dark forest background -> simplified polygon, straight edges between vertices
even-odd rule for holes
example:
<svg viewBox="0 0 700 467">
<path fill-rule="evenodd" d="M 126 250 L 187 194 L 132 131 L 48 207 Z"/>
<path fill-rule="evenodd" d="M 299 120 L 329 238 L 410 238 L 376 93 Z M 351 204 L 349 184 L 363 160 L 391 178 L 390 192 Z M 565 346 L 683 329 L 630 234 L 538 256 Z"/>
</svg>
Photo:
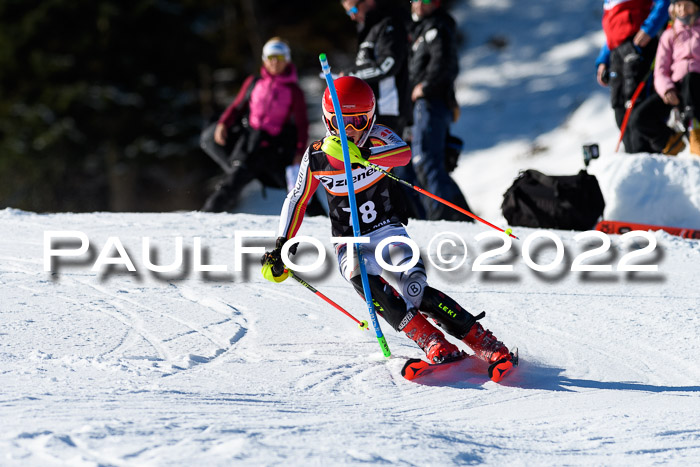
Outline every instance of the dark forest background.
<svg viewBox="0 0 700 467">
<path fill-rule="evenodd" d="M 226 107 L 247 75 L 259 70 L 261 45 L 275 34 L 289 40 L 300 74 L 319 75 L 318 53 L 327 52 L 332 62 L 351 59 L 355 49 L 356 30 L 337 0 L 269 1 L 265 0 L 1 0 L 0 5 L 0 206 L 40 212 L 71 211 L 158 211 L 199 209 L 218 170 L 198 147 L 199 132 Z M 396 7 L 409 9 L 408 1 L 402 0 Z"/>
</svg>

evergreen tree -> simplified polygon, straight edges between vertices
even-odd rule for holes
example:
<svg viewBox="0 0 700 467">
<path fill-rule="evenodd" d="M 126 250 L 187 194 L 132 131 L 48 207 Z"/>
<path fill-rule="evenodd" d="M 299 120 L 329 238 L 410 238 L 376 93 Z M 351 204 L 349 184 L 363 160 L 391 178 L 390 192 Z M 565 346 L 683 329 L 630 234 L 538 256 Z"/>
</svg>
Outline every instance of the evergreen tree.
<svg viewBox="0 0 700 467">
<path fill-rule="evenodd" d="M 235 70 L 224 97 L 230 98 L 247 74 L 258 71 L 261 44 L 272 35 L 282 35 L 291 42 L 296 64 L 318 74 L 317 53 L 353 48 L 354 31 L 337 2 L 324 0 L 285 2 L 265 0 L 216 1 L 212 0 L 43 0 L 4 0 L 0 5 L 0 205 L 37 211 L 148 210 L 195 209 L 201 205 L 206 180 L 216 172 L 214 166 L 201 152 L 198 145 L 199 134 L 207 119 L 217 115 L 228 102 L 215 100 L 210 97 L 216 71 L 226 67 Z"/>
</svg>

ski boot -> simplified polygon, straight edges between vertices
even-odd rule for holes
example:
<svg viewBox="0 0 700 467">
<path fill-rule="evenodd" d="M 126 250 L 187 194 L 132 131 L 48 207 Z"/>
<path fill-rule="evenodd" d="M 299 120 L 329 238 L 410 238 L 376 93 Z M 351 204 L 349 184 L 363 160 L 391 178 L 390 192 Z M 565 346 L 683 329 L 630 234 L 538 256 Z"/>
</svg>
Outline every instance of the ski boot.
<svg viewBox="0 0 700 467">
<path fill-rule="evenodd" d="M 502 342 L 498 341 L 488 329 L 484 329 L 478 322 L 474 322 L 470 330 L 462 340 L 465 343 L 473 350 L 476 356 L 491 364 L 503 359 L 510 360 L 511 354 L 506 346 Z"/>
<path fill-rule="evenodd" d="M 412 319 L 408 314 L 409 321 L 400 329 L 426 353 L 427 360 L 431 363 L 443 363 L 455 360 L 461 358 L 461 352 L 457 347 L 445 339 L 444 334 L 427 321 L 427 319 L 418 311 L 414 309 L 408 311 L 413 315 Z"/>
</svg>

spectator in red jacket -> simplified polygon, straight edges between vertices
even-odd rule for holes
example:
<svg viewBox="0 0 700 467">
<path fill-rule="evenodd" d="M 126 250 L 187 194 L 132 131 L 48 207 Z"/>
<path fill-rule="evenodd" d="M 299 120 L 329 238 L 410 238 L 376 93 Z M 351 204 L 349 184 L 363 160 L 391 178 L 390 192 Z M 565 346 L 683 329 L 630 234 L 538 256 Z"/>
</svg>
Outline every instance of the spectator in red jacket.
<svg viewBox="0 0 700 467">
<path fill-rule="evenodd" d="M 597 79 L 601 86 L 610 86 L 611 104 L 614 110 L 617 126 L 621 127 L 627 106 L 636 89 L 651 67 L 658 42 L 657 36 L 667 23 L 668 17 L 669 0 L 604 0 L 604 10 L 602 22 L 606 40 L 596 61 Z M 630 123 L 626 128 L 623 141 L 627 153 L 646 152 L 650 150 L 648 143 L 640 136 L 636 128 Z M 651 93 L 651 85 L 638 98 L 637 103 L 641 103 L 645 96 Z"/>
<path fill-rule="evenodd" d="M 257 179 L 267 186 L 286 189 L 285 168 L 299 163 L 306 148 L 308 136 L 308 121 L 304 94 L 298 84 L 296 68 L 292 62 L 290 48 L 281 38 L 274 37 L 265 44 L 262 55 L 263 65 L 260 70 L 260 76 L 249 76 L 236 97 L 216 123 L 202 133 L 201 146 L 226 172 L 225 177 L 214 193 L 206 200 L 203 211 L 216 212 L 230 211 L 234 208 L 243 189 L 252 180 Z"/>
</svg>

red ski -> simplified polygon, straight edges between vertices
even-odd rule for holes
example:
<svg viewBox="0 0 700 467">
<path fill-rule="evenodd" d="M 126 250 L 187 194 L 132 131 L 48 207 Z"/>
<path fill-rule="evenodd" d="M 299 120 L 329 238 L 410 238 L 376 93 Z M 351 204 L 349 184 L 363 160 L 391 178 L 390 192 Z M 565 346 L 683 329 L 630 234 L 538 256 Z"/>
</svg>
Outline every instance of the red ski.
<svg viewBox="0 0 700 467">
<path fill-rule="evenodd" d="M 469 358 L 477 358 L 473 355 L 469 355 L 463 352 L 458 359 L 442 363 L 430 363 L 421 359 L 409 359 L 405 364 L 401 372 L 402 376 L 408 380 L 414 380 L 438 371 L 446 371 L 453 367 L 458 366 L 459 362 Z M 488 368 L 488 372 L 489 378 L 495 382 L 499 382 L 518 365 L 519 360 L 517 348 L 511 354 L 509 358 L 502 359 L 492 364 Z"/>
<path fill-rule="evenodd" d="M 700 229 L 695 229 L 675 227 L 633 223 L 621 221 L 617 221 L 603 220 L 596 225 L 596 230 L 611 234 L 623 234 L 635 230 L 647 231 L 652 230 L 662 230 L 670 234 L 691 239 L 700 239 Z"/>
</svg>

